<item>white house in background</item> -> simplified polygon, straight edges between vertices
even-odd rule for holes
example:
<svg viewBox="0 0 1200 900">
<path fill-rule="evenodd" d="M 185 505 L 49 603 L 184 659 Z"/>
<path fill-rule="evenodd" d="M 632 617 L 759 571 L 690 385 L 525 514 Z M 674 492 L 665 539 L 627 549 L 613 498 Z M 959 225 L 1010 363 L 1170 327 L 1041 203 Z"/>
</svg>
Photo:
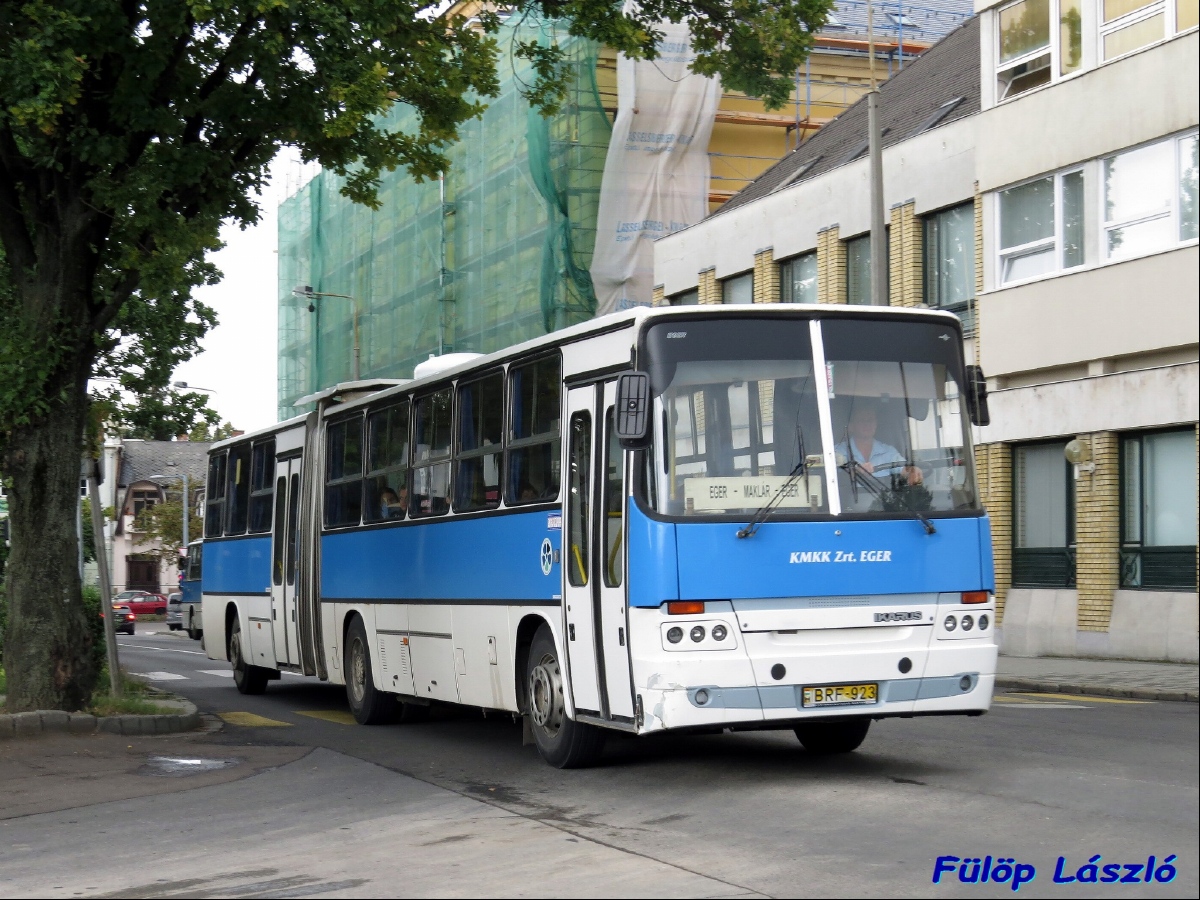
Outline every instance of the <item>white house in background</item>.
<svg viewBox="0 0 1200 900">
<path fill-rule="evenodd" d="M 150 542 L 143 533 L 137 530 L 136 517 L 143 509 L 161 502 L 168 496 L 177 497 L 182 489 L 182 475 L 188 476 L 191 507 L 195 511 L 199 496 L 203 493 L 208 442 L 135 440 L 113 436 L 106 439 L 104 449 L 105 479 L 101 486 L 102 503 L 117 512 L 115 519 L 107 524 L 113 593 L 129 589 L 166 593 L 175 589 L 178 582 L 178 570 L 174 560 L 159 561 L 151 552 L 159 549 L 159 542 Z M 173 477 L 156 479 L 160 475 Z"/>
</svg>

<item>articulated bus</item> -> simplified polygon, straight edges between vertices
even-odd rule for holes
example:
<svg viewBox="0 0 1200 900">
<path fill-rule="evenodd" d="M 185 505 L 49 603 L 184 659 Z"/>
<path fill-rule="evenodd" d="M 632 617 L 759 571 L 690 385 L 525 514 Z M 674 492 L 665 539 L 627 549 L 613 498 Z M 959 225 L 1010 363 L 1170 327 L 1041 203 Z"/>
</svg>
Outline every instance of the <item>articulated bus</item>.
<svg viewBox="0 0 1200 900">
<path fill-rule="evenodd" d="M 984 713 L 991 703 L 997 654 L 990 530 L 975 484 L 970 425 L 987 422 L 982 373 L 964 364 L 961 326 L 953 315 L 924 310 L 790 306 L 637 309 L 593 321 L 487 356 L 421 364 L 412 382 L 349 382 L 313 396 L 315 412 L 212 446 L 208 464 L 201 615 L 209 657 L 231 661 L 238 690 L 259 694 L 285 670 L 344 685 L 352 713 L 361 724 L 418 719 L 435 701 L 520 714 L 545 761 L 563 768 L 595 761 L 607 734 L 790 728 L 811 753 L 852 752 L 878 718 Z"/>
</svg>

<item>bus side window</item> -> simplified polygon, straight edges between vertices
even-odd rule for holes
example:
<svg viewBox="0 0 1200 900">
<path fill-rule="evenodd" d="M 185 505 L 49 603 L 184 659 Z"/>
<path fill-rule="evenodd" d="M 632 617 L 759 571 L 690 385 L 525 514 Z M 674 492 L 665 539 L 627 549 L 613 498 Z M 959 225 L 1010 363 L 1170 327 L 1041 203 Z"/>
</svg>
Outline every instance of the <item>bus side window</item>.
<svg viewBox="0 0 1200 900">
<path fill-rule="evenodd" d="M 508 506 L 558 499 L 560 481 L 561 395 L 561 364 L 558 356 L 551 356 L 509 370 L 510 413 L 504 499 Z"/>
<path fill-rule="evenodd" d="M 368 417 L 368 449 L 365 521 L 372 522 L 404 518 L 408 507 L 409 488 L 408 479 L 409 451 L 409 401 L 405 398 L 401 403 L 371 413 Z"/>
<path fill-rule="evenodd" d="M 606 558 L 604 568 L 604 582 L 607 587 L 620 587 L 623 579 L 623 557 L 621 544 L 624 484 L 624 455 L 616 434 L 613 407 L 609 407 L 605 417 L 605 491 L 603 513 Z"/>
<path fill-rule="evenodd" d="M 229 453 L 228 472 L 228 487 L 226 493 L 228 512 L 228 521 L 225 534 L 244 534 L 247 528 L 250 487 L 250 467 L 251 447 L 247 444 L 232 448 Z"/>
<path fill-rule="evenodd" d="M 360 415 L 329 425 L 327 433 L 327 472 L 325 492 L 325 527 L 339 527 L 359 524 L 361 519 L 363 477 L 362 456 L 362 440 L 363 420 Z"/>
<path fill-rule="evenodd" d="M 273 439 L 254 445 L 251 464 L 249 515 L 249 533 L 264 533 L 270 530 L 273 499 L 273 484 L 275 449 L 275 443 Z"/>
<path fill-rule="evenodd" d="M 503 446 L 503 374 L 498 372 L 458 388 L 458 442 L 455 481 L 455 511 L 466 511 L 495 508 L 500 505 L 499 489 L 500 463 Z"/>
<path fill-rule="evenodd" d="M 208 470 L 204 536 L 208 538 L 221 536 L 224 519 L 226 476 L 226 466 L 227 456 L 224 450 L 210 457 Z"/>
<path fill-rule="evenodd" d="M 447 387 L 416 401 L 414 419 L 414 450 L 412 492 L 409 511 L 412 517 L 442 515 L 449 511 L 449 495 L 452 407 L 452 389 Z"/>
</svg>

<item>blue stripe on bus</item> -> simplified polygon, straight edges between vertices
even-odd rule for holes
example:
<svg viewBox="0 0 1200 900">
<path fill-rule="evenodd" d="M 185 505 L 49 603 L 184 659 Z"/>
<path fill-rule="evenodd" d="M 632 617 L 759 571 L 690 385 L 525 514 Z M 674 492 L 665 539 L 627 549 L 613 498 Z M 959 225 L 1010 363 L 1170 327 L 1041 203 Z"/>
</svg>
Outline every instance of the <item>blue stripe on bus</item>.
<svg viewBox="0 0 1200 900">
<path fill-rule="evenodd" d="M 561 524 L 561 515 L 544 511 L 462 519 L 429 520 L 418 525 L 337 532 L 324 535 L 321 540 L 321 592 L 323 600 L 346 598 L 446 601 L 464 597 L 501 601 L 556 601 L 561 593 L 561 567 L 556 561 L 544 575 L 541 566 L 541 544 L 548 539 L 553 550 L 559 550 L 561 531 L 549 529 L 549 519 L 554 516 Z"/>
<path fill-rule="evenodd" d="M 981 517 L 935 519 L 936 533 L 928 536 L 918 520 L 767 522 L 751 538 L 737 538 L 738 523 L 677 523 L 676 530 L 679 558 L 680 599 L 712 599 L 889 594 L 981 590 L 989 586 L 981 559 L 981 548 L 988 546 L 981 530 L 987 526 Z"/>
<path fill-rule="evenodd" d="M 271 578 L 271 534 L 243 538 L 210 542 L 205 541 L 202 568 L 202 591 L 207 594 L 262 594 L 269 591 Z"/>
<path fill-rule="evenodd" d="M 981 568 L 981 587 L 991 592 L 995 592 L 995 578 L 992 537 L 989 517 L 985 516 L 980 520 L 979 539 L 979 549 Z"/>
<path fill-rule="evenodd" d="M 679 598 L 679 575 L 677 561 L 676 524 L 649 519 L 633 501 L 628 503 L 628 564 L 631 575 L 627 580 L 629 602 L 632 607 L 656 607 L 665 601 Z"/>
</svg>

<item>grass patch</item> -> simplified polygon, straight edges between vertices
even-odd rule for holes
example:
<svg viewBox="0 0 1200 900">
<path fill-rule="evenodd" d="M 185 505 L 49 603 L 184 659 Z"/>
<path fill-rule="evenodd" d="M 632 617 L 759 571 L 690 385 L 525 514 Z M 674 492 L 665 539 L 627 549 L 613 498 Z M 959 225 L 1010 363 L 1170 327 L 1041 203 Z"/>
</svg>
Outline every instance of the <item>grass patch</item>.
<svg viewBox="0 0 1200 900">
<path fill-rule="evenodd" d="M 97 716 L 134 715 L 150 715 L 171 713 L 176 711 L 139 696 L 124 696 L 116 699 L 107 693 L 102 695 L 93 695 L 92 703 L 87 711 Z"/>
</svg>

